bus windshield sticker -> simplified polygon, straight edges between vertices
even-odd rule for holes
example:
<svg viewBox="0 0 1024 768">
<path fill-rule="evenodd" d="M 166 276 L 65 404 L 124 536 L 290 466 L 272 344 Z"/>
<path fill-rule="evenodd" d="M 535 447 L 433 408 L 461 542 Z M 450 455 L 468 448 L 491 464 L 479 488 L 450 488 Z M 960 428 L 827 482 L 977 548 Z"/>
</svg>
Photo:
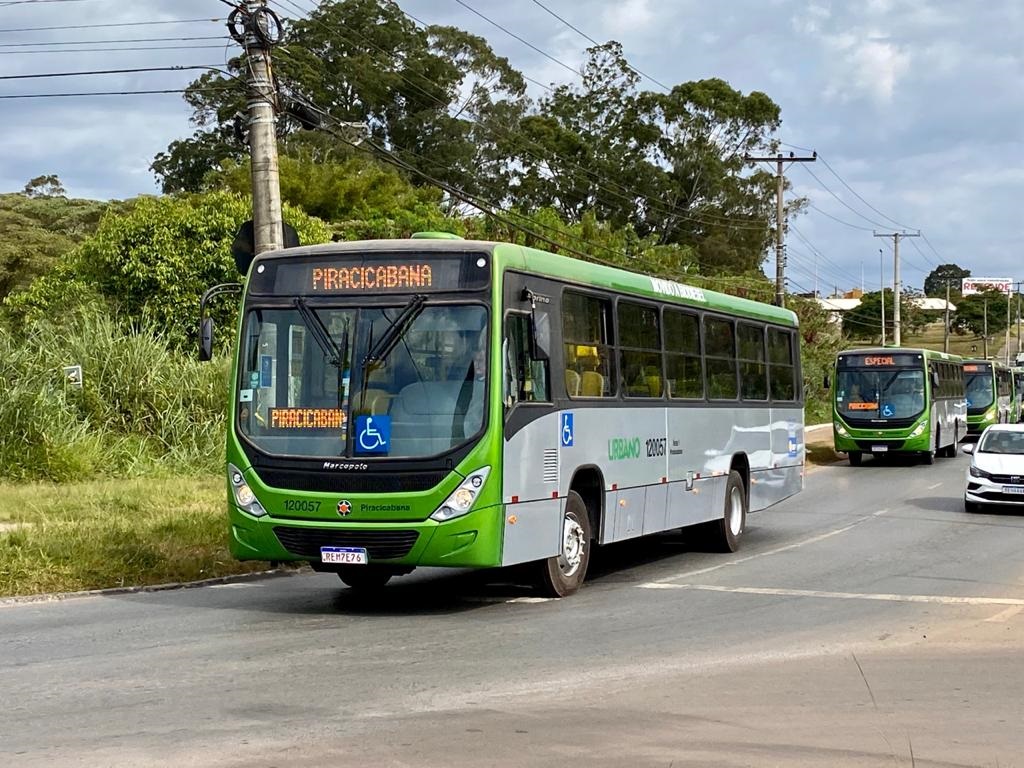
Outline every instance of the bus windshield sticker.
<svg viewBox="0 0 1024 768">
<path fill-rule="evenodd" d="M 369 416 L 363 415 L 356 417 L 356 452 L 362 454 L 388 454 L 390 449 L 391 425 L 390 416 L 382 415 Z"/>
<path fill-rule="evenodd" d="M 260 384 L 260 373 L 256 371 L 249 372 L 249 389 L 255 389 L 259 388 Z"/>
<path fill-rule="evenodd" d="M 887 403 L 882 405 L 881 413 L 883 417 L 887 418 L 891 418 L 895 416 L 895 407 L 891 404 Z"/>
<path fill-rule="evenodd" d="M 342 430 L 346 419 L 344 410 L 332 408 L 274 407 L 268 409 L 269 427 L 274 429 L 333 430 Z"/>
<path fill-rule="evenodd" d="M 241 389 L 239 393 L 239 402 L 245 403 L 252 402 L 253 396 L 253 389 Z"/>
<path fill-rule="evenodd" d="M 273 363 L 274 359 L 272 355 L 261 355 L 260 360 L 260 369 L 259 384 L 260 388 L 270 388 L 272 384 Z"/>
</svg>

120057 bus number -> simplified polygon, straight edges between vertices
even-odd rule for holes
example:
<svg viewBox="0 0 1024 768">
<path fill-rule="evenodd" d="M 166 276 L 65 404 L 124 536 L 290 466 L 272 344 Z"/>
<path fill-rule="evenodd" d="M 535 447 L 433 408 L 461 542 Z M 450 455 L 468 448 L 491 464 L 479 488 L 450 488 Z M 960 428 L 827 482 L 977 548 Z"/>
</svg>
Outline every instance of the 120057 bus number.
<svg viewBox="0 0 1024 768">
<path fill-rule="evenodd" d="M 655 439 L 646 439 L 646 451 L 648 457 L 657 457 L 665 455 L 667 438 L 657 438 Z"/>
<path fill-rule="evenodd" d="M 286 511 L 299 512 L 315 512 L 319 511 L 321 505 L 321 501 L 301 500 L 284 500 L 284 507 Z"/>
</svg>

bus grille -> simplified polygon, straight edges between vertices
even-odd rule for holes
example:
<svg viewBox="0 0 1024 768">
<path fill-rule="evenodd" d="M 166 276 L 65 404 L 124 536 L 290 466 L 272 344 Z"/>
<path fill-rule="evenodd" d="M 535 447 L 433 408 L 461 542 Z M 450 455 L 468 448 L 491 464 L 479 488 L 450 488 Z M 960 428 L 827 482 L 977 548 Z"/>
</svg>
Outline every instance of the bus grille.
<svg viewBox="0 0 1024 768">
<path fill-rule="evenodd" d="M 273 530 L 283 547 L 294 555 L 319 559 L 321 546 L 350 547 L 366 548 L 370 560 L 384 560 L 401 558 L 408 554 L 417 542 L 419 532 L 414 530 L 337 530 L 276 526 Z"/>
<path fill-rule="evenodd" d="M 448 470 L 430 472 L 374 474 L 365 473 L 349 474 L 318 472 L 297 472 L 257 467 L 256 471 L 263 482 L 272 487 L 300 491 L 310 491 L 348 493 L 385 493 L 425 491 L 437 487 L 449 474 Z"/>
</svg>

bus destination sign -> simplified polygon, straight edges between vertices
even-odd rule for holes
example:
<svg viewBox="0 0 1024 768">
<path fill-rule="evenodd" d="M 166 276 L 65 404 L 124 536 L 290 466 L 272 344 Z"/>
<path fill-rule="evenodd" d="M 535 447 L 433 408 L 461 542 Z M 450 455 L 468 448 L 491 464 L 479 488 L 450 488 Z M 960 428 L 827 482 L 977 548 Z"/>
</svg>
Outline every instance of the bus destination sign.
<svg viewBox="0 0 1024 768">
<path fill-rule="evenodd" d="M 353 254 L 342 252 L 326 256 L 293 260 L 269 259 L 254 270 L 250 292 L 260 294 L 316 296 L 341 296 L 374 295 L 385 293 L 416 293 L 483 289 L 488 285 L 490 258 L 482 253 L 437 254 L 415 253 L 383 253 Z"/>
<path fill-rule="evenodd" d="M 335 430 L 342 429 L 345 424 L 345 413 L 342 409 L 326 408 L 279 407 L 269 409 L 269 427 L 276 429 L 322 429 Z"/>
<path fill-rule="evenodd" d="M 869 353 L 867 354 L 844 354 L 840 356 L 839 363 L 842 368 L 889 368 L 922 367 L 922 359 L 920 355 L 909 353 Z"/>
</svg>

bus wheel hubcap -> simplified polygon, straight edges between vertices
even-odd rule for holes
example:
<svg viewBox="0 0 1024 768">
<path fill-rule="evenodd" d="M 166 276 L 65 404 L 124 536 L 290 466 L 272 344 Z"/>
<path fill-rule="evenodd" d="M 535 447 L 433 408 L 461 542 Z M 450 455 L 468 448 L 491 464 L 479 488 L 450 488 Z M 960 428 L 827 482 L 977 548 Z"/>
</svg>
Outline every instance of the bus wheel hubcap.
<svg viewBox="0 0 1024 768">
<path fill-rule="evenodd" d="M 743 509 L 743 498 L 739 488 L 734 488 L 731 490 L 728 507 L 728 526 L 733 536 L 739 536 L 741 532 Z"/>
<path fill-rule="evenodd" d="M 579 568 L 582 561 L 586 543 L 583 529 L 576 520 L 566 515 L 563 524 L 563 532 L 562 549 L 559 559 L 560 568 L 564 576 L 572 576 Z"/>
</svg>

